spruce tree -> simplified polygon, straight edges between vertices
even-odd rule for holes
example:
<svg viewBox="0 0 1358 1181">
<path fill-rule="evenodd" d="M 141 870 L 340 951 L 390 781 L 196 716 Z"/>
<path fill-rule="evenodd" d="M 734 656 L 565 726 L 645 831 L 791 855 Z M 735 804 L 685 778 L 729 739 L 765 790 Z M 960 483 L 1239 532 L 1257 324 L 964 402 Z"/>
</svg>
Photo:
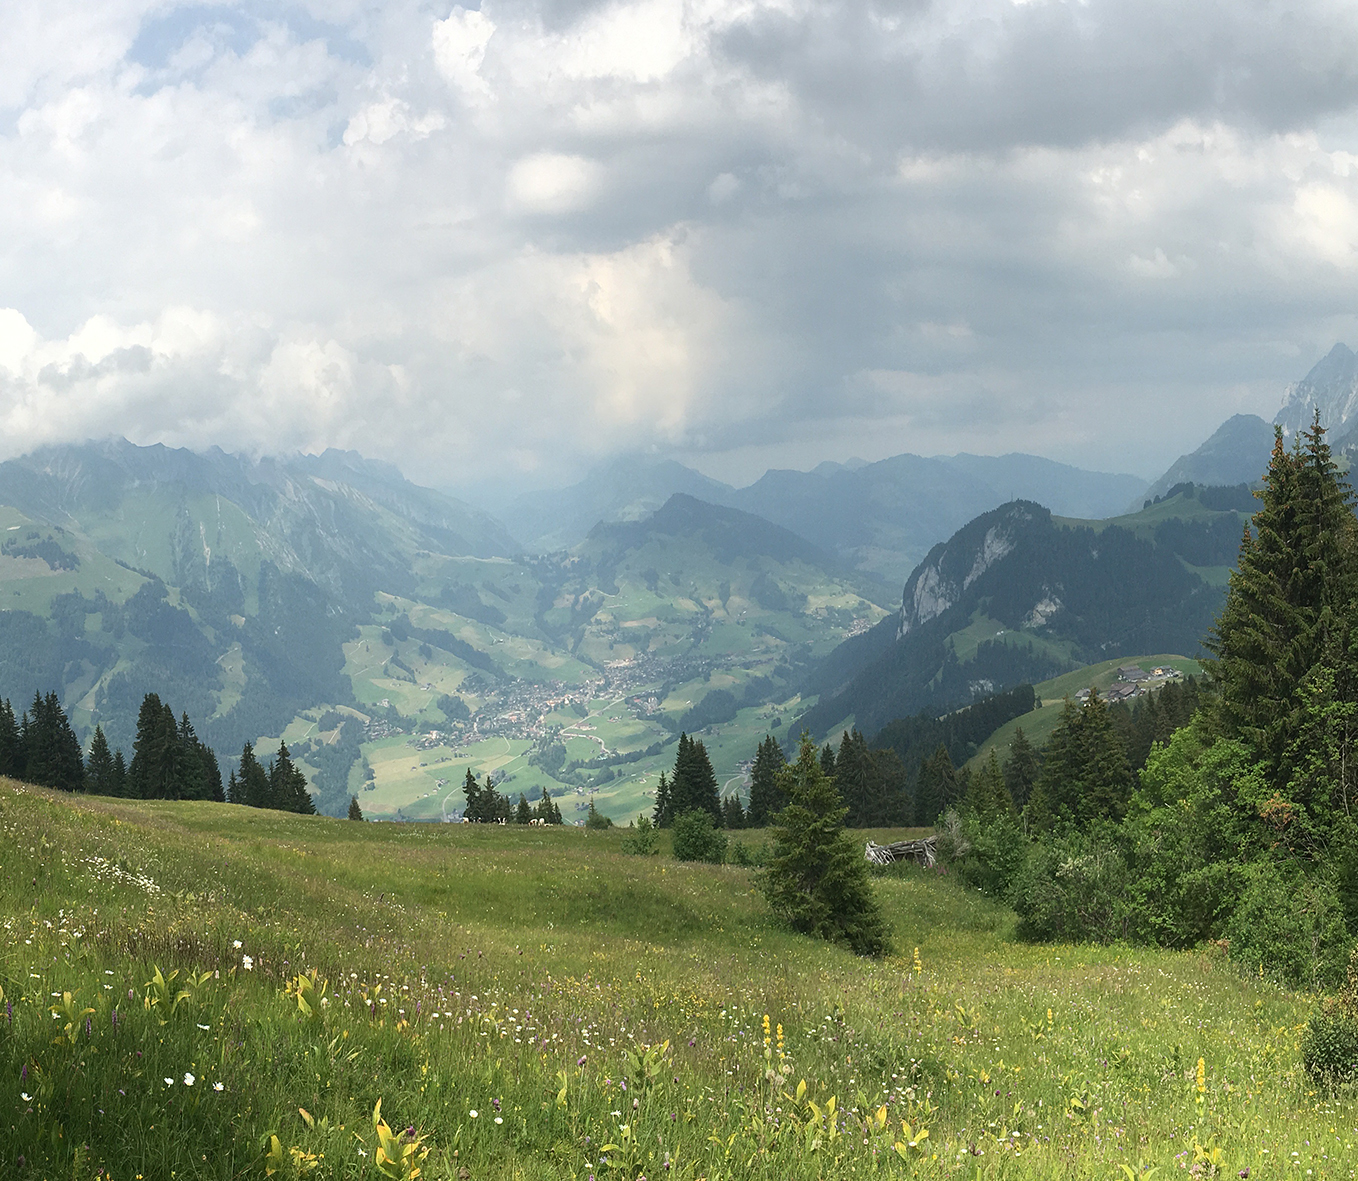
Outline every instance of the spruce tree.
<svg viewBox="0 0 1358 1181">
<path fill-rule="evenodd" d="M 468 822 L 480 822 L 483 818 L 481 814 L 481 789 L 470 767 L 466 771 L 463 788 L 465 802 L 463 813 L 464 820 Z"/>
<path fill-rule="evenodd" d="M 305 774 L 292 762 L 286 743 L 280 742 L 280 747 L 277 755 L 270 765 L 268 775 L 268 785 L 269 807 L 305 815 L 315 815 L 315 810 Z"/>
<path fill-rule="evenodd" d="M 1358 595 L 1355 530 L 1350 487 L 1339 479 L 1317 412 L 1312 427 L 1287 451 L 1279 428 L 1259 499 L 1261 504 L 1243 538 L 1236 567 L 1231 575 L 1226 603 L 1206 647 L 1215 657 L 1205 664 L 1217 691 L 1216 716 L 1225 735 L 1246 741 L 1274 780 L 1284 784 L 1290 776 L 1289 756 L 1302 726 L 1301 686 L 1327 650 L 1332 651 L 1336 632 Z"/>
<path fill-rule="evenodd" d="M 1031 799 L 1040 797 L 1040 809 L 1033 809 L 1030 819 L 1041 829 L 1048 824 L 1041 812 L 1049 812 L 1052 822 L 1062 828 L 1087 829 L 1092 823 L 1102 820 L 1120 821 L 1125 814 L 1135 782 L 1122 740 L 1115 728 L 1106 703 L 1094 689 L 1080 707 L 1067 698 L 1061 717 L 1044 752 L 1044 763 Z"/>
<path fill-rule="evenodd" d="M 915 825 L 922 827 L 929 827 L 935 824 L 942 813 L 959 802 L 962 795 L 962 789 L 950 755 L 945 745 L 940 743 L 933 756 L 922 762 L 918 773 L 915 801 L 916 806 Z"/>
<path fill-rule="evenodd" d="M 1018 728 L 1011 741 L 1007 757 L 1003 764 L 1003 772 L 1006 786 L 1015 807 L 1020 811 L 1024 810 L 1040 772 L 1040 763 L 1037 752 L 1027 738 L 1023 730 Z"/>
<path fill-rule="evenodd" d="M 723 817 L 723 826 L 728 829 L 741 829 L 746 826 L 747 818 L 738 795 L 732 795 L 725 798 L 722 805 Z"/>
<path fill-rule="evenodd" d="M 542 798 L 534 809 L 534 818 L 539 818 L 549 825 L 562 825 L 562 817 L 559 809 L 553 801 L 548 788 L 544 785 Z"/>
<path fill-rule="evenodd" d="M 529 825 L 532 819 L 532 812 L 525 795 L 521 793 L 520 798 L 515 815 L 515 823 L 521 825 Z"/>
<path fill-rule="evenodd" d="M 348 814 L 347 818 L 352 821 L 363 821 L 363 815 L 358 801 L 355 795 L 351 800 L 348 810 Z"/>
<path fill-rule="evenodd" d="M 113 756 L 101 726 L 96 724 L 86 765 L 86 789 L 93 794 L 107 796 L 115 795 L 115 772 Z"/>
<path fill-rule="evenodd" d="M 670 782 L 670 796 L 672 803 L 672 815 L 675 819 L 689 810 L 700 809 L 708 812 L 717 826 L 722 824 L 722 813 L 717 780 L 704 744 L 699 740 L 690 739 L 685 733 L 681 733 L 674 767 Z"/>
<path fill-rule="evenodd" d="M 778 787 L 778 770 L 787 763 L 782 748 L 770 734 L 758 746 L 752 769 L 747 824 L 751 827 L 764 827 L 781 808 L 785 802 Z"/>
<path fill-rule="evenodd" d="M 15 778 L 21 777 L 23 769 L 22 764 L 22 745 L 19 725 L 8 698 L 0 701 L 0 775 Z"/>
<path fill-rule="evenodd" d="M 833 779 L 837 771 L 835 751 L 828 741 L 820 753 L 820 761 L 822 772 L 828 777 Z"/>
<path fill-rule="evenodd" d="M 670 826 L 673 820 L 673 805 L 669 783 L 666 773 L 662 770 L 657 787 L 652 817 L 654 825 L 659 828 L 666 828 Z"/>
<path fill-rule="evenodd" d="M 125 799 L 128 794 L 128 777 L 126 763 L 121 748 L 115 750 L 114 757 L 113 780 L 114 789 L 111 794 Z"/>
<path fill-rule="evenodd" d="M 251 807 L 264 808 L 271 806 L 271 793 L 268 773 L 255 756 L 252 743 L 244 743 L 237 776 L 237 787 L 241 802 Z"/>
<path fill-rule="evenodd" d="M 842 943 L 860 955 L 883 956 L 890 951 L 887 923 L 873 890 L 868 867 L 856 840 L 844 829 L 845 808 L 832 780 L 826 775 L 808 734 L 803 735 L 796 762 L 780 771 L 783 789 L 789 800 L 774 822 L 772 855 L 760 883 L 771 908 L 795 930 Z"/>
</svg>

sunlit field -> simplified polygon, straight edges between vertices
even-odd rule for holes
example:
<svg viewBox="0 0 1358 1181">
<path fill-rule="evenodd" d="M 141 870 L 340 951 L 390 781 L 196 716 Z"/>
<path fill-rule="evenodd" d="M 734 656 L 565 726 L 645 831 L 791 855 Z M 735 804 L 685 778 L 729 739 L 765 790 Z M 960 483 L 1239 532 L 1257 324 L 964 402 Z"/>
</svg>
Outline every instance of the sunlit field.
<svg viewBox="0 0 1358 1181">
<path fill-rule="evenodd" d="M 938 874 L 908 869 L 876 879 L 895 930 L 897 956 L 873 963 L 781 931 L 766 913 L 752 870 L 626 855 L 624 831 L 355 823 L 211 805 L 62 797 L 0 781 L 0 926 L 0 1176 L 22 1178 L 412 1177 L 469 1179 L 950 1177 L 1011 1178 L 1166 1176 L 1354 1177 L 1358 1121 L 1351 1095 L 1319 1092 L 1299 1068 L 1298 1039 L 1315 1000 L 1245 975 L 1214 951 L 1170 953 L 1121 948 L 1033 947 L 1014 942 L 1012 914 Z"/>
</svg>

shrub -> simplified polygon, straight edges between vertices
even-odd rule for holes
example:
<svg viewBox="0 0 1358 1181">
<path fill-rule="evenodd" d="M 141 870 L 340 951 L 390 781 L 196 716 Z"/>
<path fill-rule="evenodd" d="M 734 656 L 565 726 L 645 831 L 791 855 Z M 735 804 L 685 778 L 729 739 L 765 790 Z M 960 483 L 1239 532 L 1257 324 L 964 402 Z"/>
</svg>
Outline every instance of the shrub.
<svg viewBox="0 0 1358 1181">
<path fill-rule="evenodd" d="M 675 858 L 682 861 L 702 861 L 721 864 L 725 857 L 727 842 L 725 833 L 715 828 L 711 814 L 704 809 L 692 809 L 680 815 L 674 822 L 672 837 L 672 845 Z"/>
<path fill-rule="evenodd" d="M 1336 996 L 1329 998 L 1307 1024 L 1301 1043 L 1301 1054 L 1304 1067 L 1315 1082 L 1330 1086 L 1353 1081 L 1358 1075 L 1358 947 L 1350 952 L 1347 975 L 1347 985 Z"/>
<path fill-rule="evenodd" d="M 634 829 L 622 841 L 623 852 L 633 855 L 648 856 L 659 852 L 659 833 L 648 817 L 639 813 Z"/>
<path fill-rule="evenodd" d="M 1289 983 L 1314 987 L 1335 986 L 1344 979 L 1345 960 L 1349 945 L 1342 906 L 1335 885 L 1324 879 L 1309 878 L 1296 869 L 1265 860 L 1246 868 L 1244 890 L 1226 928 L 1232 958 Z"/>
<path fill-rule="evenodd" d="M 967 847 L 962 856 L 953 858 L 953 868 L 962 882 L 992 897 L 1003 899 L 1008 896 L 1011 886 L 1023 865 L 1029 849 L 1029 843 L 1017 819 L 1007 813 L 998 813 L 984 820 L 970 817 L 963 822 L 961 839 Z M 955 839 L 953 848 L 961 847 Z"/>
<path fill-rule="evenodd" d="M 1010 900 L 1019 916 L 1019 937 L 1039 941 L 1111 941 L 1126 935 L 1126 902 L 1129 880 L 1126 864 L 1118 850 L 1079 833 L 1045 839 L 1034 845 L 1013 880 Z"/>
</svg>

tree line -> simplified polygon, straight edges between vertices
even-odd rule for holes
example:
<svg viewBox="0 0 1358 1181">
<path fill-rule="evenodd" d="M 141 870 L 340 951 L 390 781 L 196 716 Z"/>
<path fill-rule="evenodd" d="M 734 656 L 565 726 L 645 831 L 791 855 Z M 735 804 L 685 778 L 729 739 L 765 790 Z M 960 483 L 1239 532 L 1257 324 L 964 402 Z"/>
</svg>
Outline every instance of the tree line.
<svg viewBox="0 0 1358 1181">
<path fill-rule="evenodd" d="M 53 789 L 132 799 L 217 801 L 310 814 L 316 813 L 305 774 L 295 765 L 284 742 L 266 769 L 256 757 L 251 743 L 244 744 L 238 770 L 232 771 L 225 787 L 216 753 L 198 737 L 186 711 L 179 716 L 154 693 L 147 693 L 140 706 L 130 763 L 121 749 L 111 749 L 101 726 L 97 724 L 86 756 L 56 693 L 36 694 L 31 705 L 17 717 L 8 699 L 0 699 L 0 774 Z"/>
</svg>

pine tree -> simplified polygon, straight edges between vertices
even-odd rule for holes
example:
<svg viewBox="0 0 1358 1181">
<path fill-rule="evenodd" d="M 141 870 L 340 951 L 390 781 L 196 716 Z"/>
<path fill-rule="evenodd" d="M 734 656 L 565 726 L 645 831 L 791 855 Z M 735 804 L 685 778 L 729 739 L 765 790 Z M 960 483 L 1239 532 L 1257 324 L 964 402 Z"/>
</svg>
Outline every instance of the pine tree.
<svg viewBox="0 0 1358 1181">
<path fill-rule="evenodd" d="M 351 800 L 348 810 L 348 814 L 347 818 L 352 821 L 363 821 L 363 815 L 358 801 L 355 795 Z"/>
<path fill-rule="evenodd" d="M 521 793 L 520 798 L 515 815 L 515 823 L 521 825 L 529 825 L 532 819 L 532 812 L 525 795 Z"/>
<path fill-rule="evenodd" d="M 787 763 L 782 748 L 770 734 L 758 746 L 752 769 L 747 824 L 751 827 L 764 827 L 786 802 L 779 791 L 777 772 Z"/>
<path fill-rule="evenodd" d="M 688 738 L 686 734 L 681 733 L 674 767 L 669 786 L 673 818 L 693 809 L 701 809 L 708 812 L 717 826 L 722 824 L 722 812 L 717 781 L 703 741 Z"/>
<path fill-rule="evenodd" d="M 237 776 L 237 792 L 241 798 L 240 802 L 252 807 L 261 808 L 271 807 L 271 791 L 268 773 L 255 756 L 252 743 L 244 743 Z"/>
<path fill-rule="evenodd" d="M 20 729 L 9 699 L 0 700 L 0 776 L 15 778 L 21 777 L 23 769 L 22 764 L 22 746 Z"/>
<path fill-rule="evenodd" d="M 305 815 L 315 815 L 315 810 L 305 774 L 292 762 L 286 743 L 280 742 L 280 747 L 277 755 L 270 765 L 268 773 L 268 789 L 269 807 Z"/>
<path fill-rule="evenodd" d="M 1057 827 L 1084 829 L 1099 819 L 1120 820 L 1125 814 L 1135 782 L 1121 738 L 1114 727 L 1106 702 L 1093 689 L 1081 707 L 1067 699 L 1061 717 L 1044 752 L 1044 763 L 1033 795 L 1041 794 L 1041 808 L 1049 811 Z M 1030 819 L 1046 825 L 1036 812 Z"/>
<path fill-rule="evenodd" d="M 845 808 L 832 780 L 826 775 L 810 737 L 804 733 L 796 762 L 782 769 L 780 775 L 789 803 L 781 810 L 773 828 L 773 852 L 767 868 L 761 876 L 761 885 L 772 909 L 796 930 L 846 944 L 859 955 L 883 956 L 889 952 L 888 926 L 873 890 L 866 863 L 855 839 L 844 829 Z"/>
<path fill-rule="evenodd" d="M 470 767 L 466 771 L 463 785 L 464 799 L 463 819 L 467 822 L 478 822 L 482 821 L 481 789 Z"/>
<path fill-rule="evenodd" d="M 1358 595 L 1354 516 L 1348 507 L 1352 491 L 1339 478 L 1317 413 L 1311 428 L 1287 451 L 1279 428 L 1260 498 L 1262 503 L 1242 541 L 1236 568 L 1231 574 L 1227 600 L 1211 637 L 1204 643 L 1215 658 L 1205 663 L 1217 691 L 1217 716 L 1224 734 L 1244 740 L 1279 784 L 1290 778 L 1289 758 L 1302 724 L 1301 685 L 1334 643 L 1334 636 Z"/>
<path fill-rule="evenodd" d="M 1040 771 L 1040 763 L 1037 752 L 1027 738 L 1023 730 L 1019 727 L 1010 743 L 1008 755 L 1003 764 L 1003 770 L 1006 787 L 1016 808 L 1021 811 L 1025 808 Z"/>
<path fill-rule="evenodd" d="M 96 724 L 87 761 L 86 789 L 93 794 L 107 796 L 115 795 L 115 770 L 113 756 L 101 726 Z"/>
<path fill-rule="evenodd" d="M 654 825 L 658 828 L 666 828 L 670 826 L 673 820 L 673 804 L 667 774 L 662 770 L 657 788 L 652 817 Z"/>
<path fill-rule="evenodd" d="M 725 798 L 722 805 L 723 817 L 723 826 L 728 829 L 741 829 L 746 826 L 747 818 L 738 795 L 732 795 Z"/>
</svg>

